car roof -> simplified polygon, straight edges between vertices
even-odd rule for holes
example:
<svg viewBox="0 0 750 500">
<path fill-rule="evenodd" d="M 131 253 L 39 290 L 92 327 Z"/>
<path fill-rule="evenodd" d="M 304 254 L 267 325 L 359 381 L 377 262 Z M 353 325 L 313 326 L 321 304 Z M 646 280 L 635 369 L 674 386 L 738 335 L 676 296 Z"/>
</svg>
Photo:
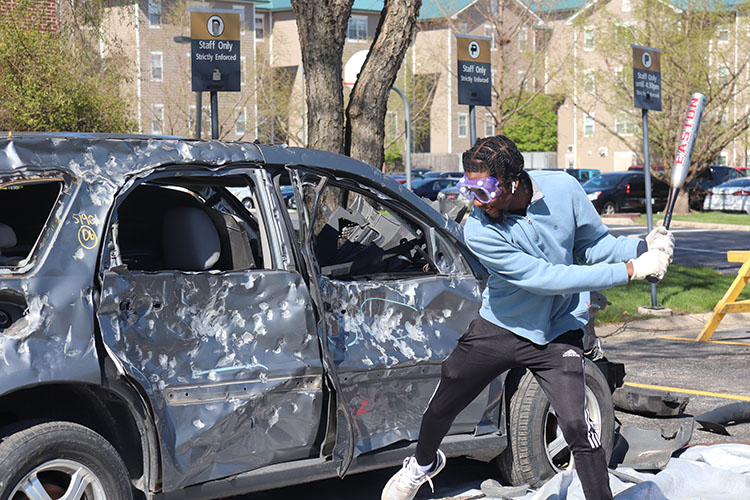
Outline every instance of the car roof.
<svg viewBox="0 0 750 500">
<path fill-rule="evenodd" d="M 246 162 L 285 165 L 304 165 L 332 172 L 351 173 L 380 179 L 384 177 L 379 171 L 360 161 L 339 154 L 281 145 L 263 145 L 245 142 L 229 142 L 162 136 L 80 133 L 1 133 L 8 136 L 0 139 L 0 172 L 14 172 L 21 168 L 50 169 L 67 171 L 85 180 L 90 179 L 92 174 L 99 177 L 112 179 L 156 166 L 173 164 L 180 165 L 205 165 L 213 167 Z"/>
<path fill-rule="evenodd" d="M 179 137 L 118 134 L 74 133 L 0 132 L 0 174 L 9 174 L 59 172 L 66 173 L 88 184 L 97 185 L 100 195 L 113 196 L 131 176 L 162 166 L 204 166 L 210 171 L 224 166 L 247 163 L 263 165 L 298 166 L 328 176 L 347 174 L 359 177 L 363 184 L 385 189 L 419 205 L 422 212 L 456 235 L 461 233 L 448 220 L 405 187 L 366 163 L 349 157 L 329 152 L 281 145 L 266 145 L 244 142 L 226 142 L 214 140 L 199 140 Z M 96 204 L 101 204 L 105 200 L 99 199 Z"/>
</svg>

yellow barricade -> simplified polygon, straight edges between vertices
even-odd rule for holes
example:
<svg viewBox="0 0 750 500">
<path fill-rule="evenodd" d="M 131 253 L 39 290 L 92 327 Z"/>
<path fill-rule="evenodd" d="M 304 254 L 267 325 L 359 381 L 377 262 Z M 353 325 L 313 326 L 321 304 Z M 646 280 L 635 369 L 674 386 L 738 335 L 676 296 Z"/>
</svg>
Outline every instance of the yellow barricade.
<svg viewBox="0 0 750 500">
<path fill-rule="evenodd" d="M 750 300 L 736 300 L 742 290 L 750 278 L 750 251 L 727 251 L 727 260 L 730 262 L 744 262 L 738 273 L 736 278 L 727 291 L 724 297 L 719 301 L 715 307 L 712 315 L 696 339 L 700 341 L 708 340 L 712 336 L 719 324 L 727 313 L 736 312 L 750 312 Z"/>
</svg>

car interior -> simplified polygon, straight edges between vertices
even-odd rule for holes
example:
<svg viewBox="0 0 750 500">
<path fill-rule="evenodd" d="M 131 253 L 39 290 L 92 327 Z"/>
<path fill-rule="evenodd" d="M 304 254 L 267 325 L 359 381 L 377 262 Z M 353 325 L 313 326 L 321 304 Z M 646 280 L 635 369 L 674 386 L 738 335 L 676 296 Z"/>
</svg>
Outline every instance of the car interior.
<svg viewBox="0 0 750 500">
<path fill-rule="evenodd" d="M 46 224 L 61 192 L 63 181 L 46 179 L 29 181 L 0 186 L 0 266 L 13 267 L 20 265 L 29 257 Z M 24 207 L 22 211 L 17 208 Z"/>
<path fill-rule="evenodd" d="M 223 186 L 192 179 L 162 179 L 141 184 L 131 191 L 117 209 L 117 238 L 121 260 L 130 270 L 145 271 L 175 270 L 184 271 L 222 271 L 263 268 L 264 264 L 261 237 L 261 226 L 257 216 L 249 211 Z"/>
</svg>

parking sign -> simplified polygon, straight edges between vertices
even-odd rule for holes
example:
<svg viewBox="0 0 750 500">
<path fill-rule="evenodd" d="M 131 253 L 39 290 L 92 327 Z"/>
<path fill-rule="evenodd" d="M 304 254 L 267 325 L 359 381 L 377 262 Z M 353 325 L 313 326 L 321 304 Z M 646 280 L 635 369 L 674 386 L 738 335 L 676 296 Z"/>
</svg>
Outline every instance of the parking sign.
<svg viewBox="0 0 750 500">
<path fill-rule="evenodd" d="M 456 35 L 458 67 L 457 75 L 458 79 L 458 103 L 462 105 L 479 106 L 491 106 L 492 79 L 491 74 L 491 39 L 486 37 L 479 37 L 463 35 Z"/>
<path fill-rule="evenodd" d="M 240 36 L 240 14 L 236 12 L 220 11 L 191 11 L 192 91 L 240 91 L 241 79 Z"/>
</svg>

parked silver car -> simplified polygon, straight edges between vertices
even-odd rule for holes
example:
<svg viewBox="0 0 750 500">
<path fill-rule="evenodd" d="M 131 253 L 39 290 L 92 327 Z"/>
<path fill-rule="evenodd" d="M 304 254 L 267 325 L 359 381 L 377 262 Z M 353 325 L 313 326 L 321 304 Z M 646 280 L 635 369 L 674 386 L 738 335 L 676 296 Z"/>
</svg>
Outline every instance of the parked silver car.
<svg viewBox="0 0 750 500">
<path fill-rule="evenodd" d="M 709 189 L 706 194 L 703 204 L 703 210 L 716 210 L 732 212 L 745 212 L 750 214 L 750 178 L 745 177 L 731 180 Z"/>
</svg>

